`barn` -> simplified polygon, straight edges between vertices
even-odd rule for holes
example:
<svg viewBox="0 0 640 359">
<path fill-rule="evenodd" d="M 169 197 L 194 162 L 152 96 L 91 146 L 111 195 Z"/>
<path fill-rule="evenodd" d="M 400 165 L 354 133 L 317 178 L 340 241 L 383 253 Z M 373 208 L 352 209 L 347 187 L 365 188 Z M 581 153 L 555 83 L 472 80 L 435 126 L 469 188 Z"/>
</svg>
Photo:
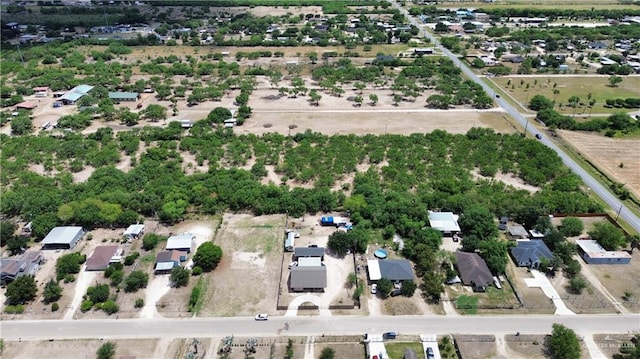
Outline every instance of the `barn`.
<svg viewBox="0 0 640 359">
<path fill-rule="evenodd" d="M 42 249 L 70 249 L 74 248 L 84 235 L 85 233 L 82 227 L 74 226 L 66 226 L 62 227 L 57 227 L 53 228 L 43 240 L 42 243 Z"/>
</svg>

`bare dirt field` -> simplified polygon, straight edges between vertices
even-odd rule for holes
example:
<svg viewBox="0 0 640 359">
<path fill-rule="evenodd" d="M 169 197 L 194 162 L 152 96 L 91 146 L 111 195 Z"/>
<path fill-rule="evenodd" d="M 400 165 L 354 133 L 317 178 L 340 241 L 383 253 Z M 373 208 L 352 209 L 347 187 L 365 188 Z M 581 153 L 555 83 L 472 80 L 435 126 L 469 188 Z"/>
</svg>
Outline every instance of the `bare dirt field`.
<svg viewBox="0 0 640 359">
<path fill-rule="evenodd" d="M 460 352 L 462 358 L 501 358 L 496 355 L 496 338 L 492 335 L 455 335 L 454 337 L 459 348 Z"/>
<path fill-rule="evenodd" d="M 527 268 L 521 267 L 516 267 L 512 260 L 508 260 L 507 265 L 506 272 L 510 279 L 516 291 L 522 300 L 523 302 L 523 308 L 519 310 L 525 310 L 530 313 L 543 314 L 550 314 L 555 311 L 555 307 L 548 297 L 543 292 L 540 288 L 533 288 L 526 285 L 524 278 L 532 278 L 533 276 L 528 272 Z M 509 285 L 506 282 L 505 285 Z"/>
<path fill-rule="evenodd" d="M 12 359 L 47 358 L 52 359 L 75 358 L 95 358 L 97 349 L 106 342 L 96 339 L 94 340 L 69 340 L 47 341 L 11 341 L 5 342 L 2 357 L 8 359 Z M 159 341 L 158 339 L 136 339 L 134 340 L 121 340 L 113 341 L 116 345 L 116 357 L 121 357 L 130 356 L 140 358 L 159 358 L 154 355 L 155 349 Z M 172 358 L 175 356 L 171 355 L 163 358 Z"/>
<path fill-rule="evenodd" d="M 640 251 L 634 249 L 632 257 L 631 263 L 626 265 L 589 265 L 590 271 L 597 277 L 600 282 L 614 298 L 630 311 L 636 313 L 640 313 L 640 276 L 637 275 L 640 273 Z M 625 298 L 625 292 L 629 292 L 631 295 L 626 301 Z M 623 278 L 625 280 L 617 280 Z"/>
<path fill-rule="evenodd" d="M 620 183 L 626 184 L 626 188 L 633 193 L 635 197 L 640 197 L 640 161 L 637 154 L 640 153 L 640 139 L 617 139 L 574 131 L 558 131 L 563 139 L 567 140 L 581 155 L 585 157 L 615 180 Z"/>
</svg>

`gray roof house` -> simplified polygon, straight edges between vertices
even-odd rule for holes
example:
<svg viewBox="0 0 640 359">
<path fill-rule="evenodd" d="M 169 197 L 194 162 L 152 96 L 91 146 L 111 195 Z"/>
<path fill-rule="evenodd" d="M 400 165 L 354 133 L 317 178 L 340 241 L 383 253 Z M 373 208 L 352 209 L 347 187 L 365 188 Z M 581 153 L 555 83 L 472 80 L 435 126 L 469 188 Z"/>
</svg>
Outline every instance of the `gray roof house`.
<svg viewBox="0 0 640 359">
<path fill-rule="evenodd" d="M 82 227 L 74 226 L 67 226 L 63 227 L 56 227 L 51 230 L 41 243 L 43 249 L 71 249 L 75 247 L 77 243 L 81 240 L 85 233 Z"/>
<path fill-rule="evenodd" d="M 135 101 L 139 99 L 140 98 L 140 94 L 136 92 L 108 92 L 108 98 L 115 102 L 126 101 Z"/>
<path fill-rule="evenodd" d="M 185 252 L 174 250 L 162 251 L 157 254 L 155 263 L 154 272 L 157 274 L 161 274 L 170 272 L 174 268 L 179 266 L 182 261 L 186 260 L 187 253 Z"/>
<path fill-rule="evenodd" d="M 327 286 L 327 275 L 325 266 L 304 266 L 302 267 L 298 266 L 291 269 L 289 287 L 293 291 L 312 291 L 323 292 L 325 287 Z"/>
<path fill-rule="evenodd" d="M 40 252 L 41 251 L 27 251 L 18 257 L 4 258 L 0 259 L 0 265 L 1 269 L 0 278 L 0 283 L 7 284 L 24 275 L 35 275 L 41 264 L 44 264 L 44 258 Z"/>
<path fill-rule="evenodd" d="M 411 264 L 408 260 L 368 260 L 367 264 L 368 268 L 369 279 L 372 281 L 376 281 L 385 278 L 395 282 L 400 281 L 413 280 L 414 278 L 413 272 Z"/>
<path fill-rule="evenodd" d="M 299 258 L 308 257 L 318 257 L 322 260 L 324 259 L 324 255 L 325 251 L 323 247 L 296 247 L 294 250 L 294 257 L 295 259 Z"/>
<path fill-rule="evenodd" d="M 546 245 L 543 240 L 531 240 L 527 241 L 519 241 L 517 246 L 511 248 L 510 252 L 517 266 L 523 266 L 531 268 L 539 268 L 542 259 L 550 260 L 553 258 L 553 254 L 549 248 Z"/>
<path fill-rule="evenodd" d="M 463 284 L 471 286 L 475 292 L 476 291 L 484 292 L 489 285 L 493 282 L 493 276 L 486 263 L 477 253 L 458 251 L 456 253 L 456 265 L 460 274 Z"/>
</svg>

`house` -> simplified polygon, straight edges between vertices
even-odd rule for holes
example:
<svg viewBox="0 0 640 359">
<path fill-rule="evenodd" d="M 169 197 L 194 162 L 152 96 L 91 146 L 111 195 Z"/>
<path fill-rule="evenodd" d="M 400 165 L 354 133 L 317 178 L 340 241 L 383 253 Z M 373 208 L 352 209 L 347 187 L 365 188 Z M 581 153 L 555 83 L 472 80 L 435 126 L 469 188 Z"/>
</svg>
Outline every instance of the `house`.
<svg viewBox="0 0 640 359">
<path fill-rule="evenodd" d="M 444 236 L 452 236 L 460 232 L 460 228 L 457 222 L 459 217 L 451 212 L 435 212 L 429 211 L 429 218 L 430 226 L 435 229 L 440 230 Z"/>
<path fill-rule="evenodd" d="M 506 229 L 510 239 L 513 240 L 523 239 L 527 239 L 529 238 L 529 234 L 525 228 L 522 225 L 518 224 L 506 224 Z"/>
<path fill-rule="evenodd" d="M 91 256 L 87 259 L 86 266 L 86 271 L 102 271 L 106 269 L 112 261 L 112 257 L 113 258 L 119 255 L 118 245 L 105 245 L 96 247 Z"/>
<path fill-rule="evenodd" d="M 588 264 L 629 264 L 631 260 L 631 255 L 625 251 L 606 251 L 597 241 L 589 239 L 580 239 L 576 241 L 578 248 L 578 252 L 583 259 Z"/>
<path fill-rule="evenodd" d="M 321 259 L 322 260 L 324 260 L 324 255 L 325 251 L 323 247 L 296 247 L 294 250 L 294 260 L 298 260 L 299 258 L 310 257 L 317 257 Z"/>
<path fill-rule="evenodd" d="M 179 235 L 169 237 L 167 241 L 166 250 L 174 250 L 183 251 L 189 253 L 193 250 L 195 235 L 188 233 L 184 233 Z"/>
<path fill-rule="evenodd" d="M 130 241 L 138 238 L 143 235 L 145 231 L 145 227 L 144 224 L 134 224 L 136 225 L 131 225 L 127 228 L 123 234 L 123 236 L 129 240 Z"/>
<path fill-rule="evenodd" d="M 5 285 L 24 275 L 35 275 L 39 268 L 45 261 L 40 251 L 26 251 L 21 256 L 17 257 L 4 258 L 0 259 L 0 284 Z"/>
<path fill-rule="evenodd" d="M 486 288 L 493 283 L 493 276 L 485 261 L 476 253 L 457 251 L 456 254 L 456 265 L 462 281 L 464 285 L 468 285 L 472 287 L 475 292 L 482 292 L 486 291 Z"/>
<path fill-rule="evenodd" d="M 297 259 L 298 266 L 300 267 L 319 266 L 323 266 L 321 257 L 301 257 Z"/>
<path fill-rule="evenodd" d="M 528 241 L 521 241 L 517 242 L 517 246 L 511 248 L 510 251 L 513 258 L 517 266 L 521 266 L 537 269 L 543 260 L 549 261 L 553 258 L 553 254 L 551 251 L 542 240 L 532 240 Z"/>
<path fill-rule="evenodd" d="M 373 281 L 377 281 L 383 278 L 389 279 L 394 282 L 398 282 L 410 280 L 414 280 L 414 276 L 411 264 L 408 260 L 368 260 L 367 263 L 369 280 Z"/>
<path fill-rule="evenodd" d="M 312 291 L 323 292 L 327 285 L 326 266 L 296 266 L 291 269 L 289 281 L 289 288 L 293 291 Z"/>
<path fill-rule="evenodd" d="M 108 98 L 115 102 L 128 101 L 136 101 L 140 99 L 140 94 L 136 92 L 108 92 Z"/>
<path fill-rule="evenodd" d="M 154 269 L 154 274 L 166 274 L 170 272 L 174 268 L 180 266 L 180 262 L 186 261 L 187 257 L 187 253 L 182 251 L 174 250 L 167 250 L 158 253 L 156 257 Z"/>
<path fill-rule="evenodd" d="M 287 238 L 285 241 L 285 251 L 290 252 L 294 251 L 295 245 L 295 232 L 291 231 L 287 233 Z"/>
<path fill-rule="evenodd" d="M 74 104 L 83 96 L 93 89 L 93 86 L 87 85 L 80 85 L 75 87 L 71 90 L 60 97 L 60 101 L 62 101 L 64 105 Z"/>
<path fill-rule="evenodd" d="M 81 240 L 85 233 L 82 227 L 74 226 L 67 226 L 63 227 L 56 227 L 52 229 L 42 241 L 42 249 L 71 249 L 75 247 L 77 243 Z"/>
<path fill-rule="evenodd" d="M 34 87 L 33 90 L 35 92 L 35 96 L 38 97 L 47 97 L 50 90 L 50 88 L 45 86 L 46 87 Z"/>
<path fill-rule="evenodd" d="M 15 105 L 15 107 L 16 111 L 20 109 L 28 110 L 32 110 L 36 108 L 37 106 L 37 104 L 28 101 L 24 101 Z"/>
<path fill-rule="evenodd" d="M 432 48 L 414 48 L 414 54 L 419 55 L 430 55 L 434 53 L 434 49 Z"/>
</svg>

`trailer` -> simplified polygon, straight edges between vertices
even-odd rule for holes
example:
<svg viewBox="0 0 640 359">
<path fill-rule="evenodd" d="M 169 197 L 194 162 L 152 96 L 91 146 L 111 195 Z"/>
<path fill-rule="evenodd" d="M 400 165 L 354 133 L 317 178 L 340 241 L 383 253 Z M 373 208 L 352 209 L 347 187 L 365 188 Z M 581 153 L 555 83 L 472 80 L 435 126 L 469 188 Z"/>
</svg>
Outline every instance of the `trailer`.
<svg viewBox="0 0 640 359">
<path fill-rule="evenodd" d="M 321 217 L 321 225 L 324 226 L 331 226 L 340 227 L 348 225 L 349 222 L 346 218 L 342 217 L 326 216 L 328 217 Z"/>
</svg>

